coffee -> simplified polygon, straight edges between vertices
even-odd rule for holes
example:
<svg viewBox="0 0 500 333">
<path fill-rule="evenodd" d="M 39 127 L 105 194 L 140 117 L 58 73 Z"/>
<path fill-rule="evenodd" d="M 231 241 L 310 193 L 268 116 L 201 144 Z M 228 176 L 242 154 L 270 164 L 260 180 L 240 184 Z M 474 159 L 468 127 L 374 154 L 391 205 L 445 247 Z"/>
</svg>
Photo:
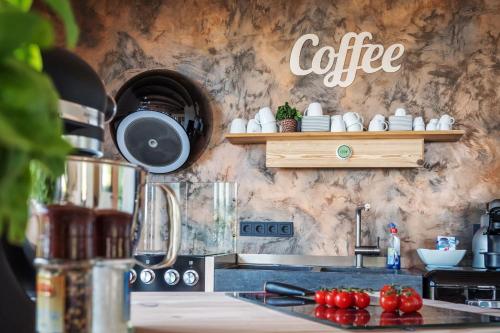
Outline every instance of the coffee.
<svg viewBox="0 0 500 333">
<path fill-rule="evenodd" d="M 131 246 L 131 230 L 133 218 L 133 215 L 115 210 L 95 210 L 95 244 L 96 256 L 102 258 L 111 258 L 115 259 L 120 258 L 130 258 L 132 253 Z"/>
<path fill-rule="evenodd" d="M 41 223 L 39 251 L 38 253 L 41 258 L 51 259 L 86 260 L 94 257 L 93 233 L 94 233 L 94 214 L 92 210 L 87 208 L 68 204 L 69 205 L 49 205 L 47 208 L 47 218 Z"/>
</svg>

